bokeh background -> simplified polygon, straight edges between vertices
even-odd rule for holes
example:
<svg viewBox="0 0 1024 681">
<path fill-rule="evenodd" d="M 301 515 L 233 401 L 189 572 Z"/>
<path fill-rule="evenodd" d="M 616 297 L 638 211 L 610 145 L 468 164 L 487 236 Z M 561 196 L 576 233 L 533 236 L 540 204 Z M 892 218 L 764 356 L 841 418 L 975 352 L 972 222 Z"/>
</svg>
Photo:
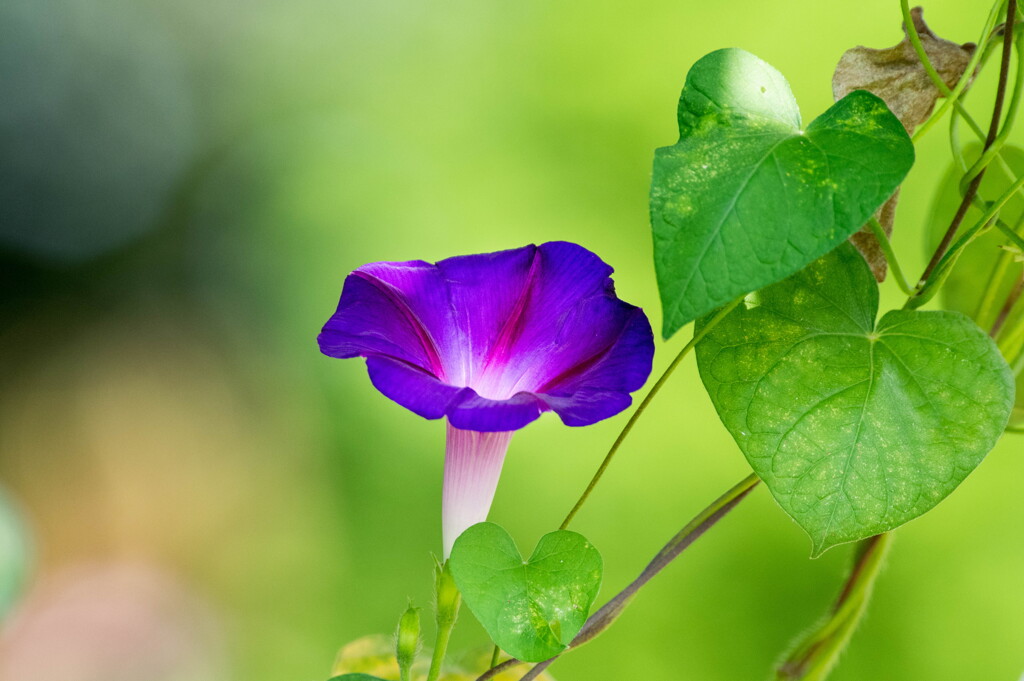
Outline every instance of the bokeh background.
<svg viewBox="0 0 1024 681">
<path fill-rule="evenodd" d="M 0 583 L 0 609 L 13 603 L 0 634 L 0 681 L 322 681 L 342 644 L 367 634 L 391 632 L 408 600 L 429 606 L 432 552 L 439 551 L 443 427 L 393 405 L 370 386 L 361 362 L 323 358 L 314 338 L 336 304 L 345 273 L 368 261 L 440 258 L 557 239 L 581 242 L 615 266 L 619 294 L 659 318 L 646 205 L 652 151 L 675 140 L 675 103 L 689 65 L 712 49 L 738 45 L 768 60 L 788 77 L 808 121 L 831 104 L 830 75 L 843 50 L 855 45 L 888 46 L 901 39 L 898 2 L 557 2 L 270 0 L 5 0 L 0 6 L 0 518 L 0 564 L 22 579 Z M 1019 499 L 1024 466 L 1021 436 L 1009 436 L 949 500 L 900 531 L 868 615 L 834 680 L 1017 680 L 1024 667 L 1024 534 Z M 643 592 L 611 631 L 553 668 L 559 679 L 762 680 L 792 638 L 815 622 L 835 596 L 851 551 L 842 546 L 811 562 L 807 539 L 761 488 Z M 689 360 L 641 421 L 575 525 L 606 554 L 606 597 L 630 580 L 669 536 L 748 469 L 709 403 Z M 625 418 L 569 430 L 550 414 L 515 436 L 492 514 L 527 550 L 563 518 Z M 936 184 L 950 163 L 941 125 L 920 143 L 917 166 L 903 189 L 894 242 L 911 277 L 924 266 L 923 233 Z M 987 8 L 958 0 L 934 0 L 924 14 L 937 33 L 959 42 L 976 41 Z M 483 633 L 467 612 L 453 642 L 455 651 L 485 644 Z M 989 72 L 968 99 L 982 118 L 993 88 Z M 685 340 L 688 331 L 657 347 L 660 372 Z M 882 304 L 897 305 L 898 291 L 887 282 Z"/>
</svg>

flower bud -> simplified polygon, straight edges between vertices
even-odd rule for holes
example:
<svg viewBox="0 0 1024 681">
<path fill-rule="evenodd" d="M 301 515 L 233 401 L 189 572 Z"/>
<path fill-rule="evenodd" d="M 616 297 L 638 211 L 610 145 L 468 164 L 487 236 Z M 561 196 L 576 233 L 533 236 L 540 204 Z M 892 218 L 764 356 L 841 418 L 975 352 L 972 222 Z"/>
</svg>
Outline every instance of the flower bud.
<svg viewBox="0 0 1024 681">
<path fill-rule="evenodd" d="M 396 634 L 396 655 L 402 679 L 410 678 L 411 670 L 420 647 L 420 609 L 413 607 L 411 603 L 401 617 Z"/>
<path fill-rule="evenodd" d="M 440 628 L 454 625 L 461 602 L 461 595 L 452 576 L 447 563 L 436 567 L 435 604 L 437 623 Z"/>
</svg>

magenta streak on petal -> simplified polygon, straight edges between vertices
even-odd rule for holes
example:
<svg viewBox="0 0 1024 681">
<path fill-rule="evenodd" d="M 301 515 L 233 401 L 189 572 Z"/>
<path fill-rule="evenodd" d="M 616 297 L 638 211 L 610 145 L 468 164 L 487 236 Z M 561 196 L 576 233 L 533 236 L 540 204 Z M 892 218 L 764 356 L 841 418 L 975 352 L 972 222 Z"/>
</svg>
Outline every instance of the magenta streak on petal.
<svg viewBox="0 0 1024 681">
<path fill-rule="evenodd" d="M 357 276 L 371 284 L 393 303 L 404 317 L 417 336 L 431 365 L 429 369 L 438 379 L 445 380 L 444 368 L 434 341 L 422 322 L 412 309 L 401 292 L 391 285 L 369 274 L 356 269 L 351 275 Z"/>
<path fill-rule="evenodd" d="M 506 452 L 514 431 L 496 432 L 481 432 L 457 429 L 449 423 L 447 427 L 442 510 L 443 558 L 447 561 L 456 538 L 471 526 L 486 520 L 497 486 Z"/>
<path fill-rule="evenodd" d="M 541 267 L 541 251 L 536 247 L 529 270 L 524 281 L 523 289 L 513 308 L 510 312 L 498 336 L 481 365 L 479 385 L 474 387 L 481 396 L 496 399 L 509 399 L 516 391 L 507 387 L 507 377 L 503 376 L 503 370 L 513 346 L 521 332 L 532 293 Z"/>
<path fill-rule="evenodd" d="M 548 380 L 539 388 L 532 392 L 543 394 L 556 389 L 560 386 L 582 376 L 593 367 L 599 363 L 615 349 L 629 329 L 631 320 L 638 314 L 644 314 L 640 308 L 636 308 L 623 325 L 618 335 L 603 348 L 590 357 L 580 361 L 567 369 L 557 376 Z"/>
</svg>

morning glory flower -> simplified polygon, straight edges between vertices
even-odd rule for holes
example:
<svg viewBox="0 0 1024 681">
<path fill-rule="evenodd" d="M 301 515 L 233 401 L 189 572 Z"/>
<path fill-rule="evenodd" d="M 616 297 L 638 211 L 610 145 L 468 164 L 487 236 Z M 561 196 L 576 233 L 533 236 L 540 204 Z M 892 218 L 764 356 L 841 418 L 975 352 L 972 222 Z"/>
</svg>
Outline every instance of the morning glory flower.
<svg viewBox="0 0 1024 681">
<path fill-rule="evenodd" d="M 338 308 L 317 338 L 323 354 L 338 358 L 365 357 L 371 383 L 385 396 L 426 419 L 448 418 L 442 513 L 445 559 L 461 531 L 487 518 L 511 435 L 550 409 L 568 426 L 586 426 L 624 411 L 631 403 L 630 393 L 642 387 L 650 373 L 654 349 L 651 326 L 642 310 L 617 299 L 611 278 L 612 268 L 584 247 L 562 241 L 494 253 L 453 257 L 433 264 L 420 261 L 371 263 L 358 268 L 346 278 Z"/>
</svg>

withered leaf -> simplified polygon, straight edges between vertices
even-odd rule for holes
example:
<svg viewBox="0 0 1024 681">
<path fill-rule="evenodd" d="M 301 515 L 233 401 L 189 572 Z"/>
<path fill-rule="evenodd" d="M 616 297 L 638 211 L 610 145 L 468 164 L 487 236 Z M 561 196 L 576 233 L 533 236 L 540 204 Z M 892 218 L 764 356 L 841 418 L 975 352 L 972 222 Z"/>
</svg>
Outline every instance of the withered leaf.
<svg viewBox="0 0 1024 681">
<path fill-rule="evenodd" d="M 879 243 L 870 227 L 866 225 L 848 239 L 860 252 L 867 262 L 875 278 L 879 282 L 884 281 L 887 274 L 887 261 Z M 881 224 L 886 235 L 892 237 L 896 206 L 899 198 L 899 188 L 876 212 L 875 217 Z"/>
<path fill-rule="evenodd" d="M 940 94 L 921 64 L 907 36 L 898 45 L 888 48 L 876 49 L 859 46 L 845 52 L 837 65 L 833 78 L 833 93 L 836 101 L 856 89 L 865 89 L 880 97 L 901 121 L 909 133 L 928 118 Z M 962 76 L 976 47 L 972 42 L 962 45 L 937 37 L 923 21 L 921 6 L 911 11 L 915 29 L 931 62 L 948 87 L 953 88 Z"/>
<path fill-rule="evenodd" d="M 890 48 L 876 49 L 859 46 L 845 52 L 835 70 L 832 84 L 834 97 L 837 101 L 852 91 L 860 89 L 868 90 L 882 99 L 899 119 L 910 134 L 930 116 L 937 100 L 941 95 L 925 71 L 907 35 L 900 43 Z M 911 13 L 915 29 L 931 62 L 948 87 L 953 88 L 964 73 L 976 48 L 973 42 L 961 45 L 938 37 L 924 22 L 921 7 L 915 7 Z M 880 247 L 869 227 L 865 227 L 850 239 L 865 257 L 878 281 L 883 281 L 886 275 L 887 265 Z M 898 192 L 877 211 L 876 216 L 887 234 L 891 235 L 898 196 Z"/>
</svg>

